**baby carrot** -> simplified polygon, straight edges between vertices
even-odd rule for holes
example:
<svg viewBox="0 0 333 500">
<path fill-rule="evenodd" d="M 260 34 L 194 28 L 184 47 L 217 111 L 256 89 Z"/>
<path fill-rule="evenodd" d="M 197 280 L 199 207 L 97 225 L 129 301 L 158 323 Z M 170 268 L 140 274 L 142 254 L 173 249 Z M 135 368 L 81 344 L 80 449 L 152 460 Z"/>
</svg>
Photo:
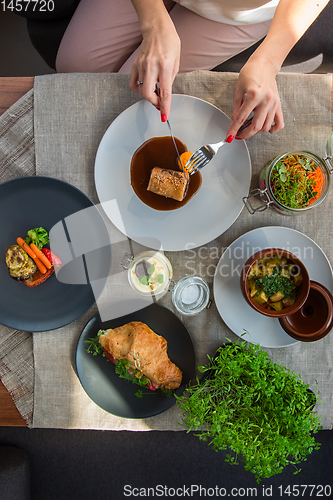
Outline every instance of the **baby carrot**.
<svg viewBox="0 0 333 500">
<path fill-rule="evenodd" d="M 16 241 L 26 252 L 32 259 L 35 259 L 36 255 L 34 252 L 24 240 L 20 237 L 18 237 Z"/>
<path fill-rule="evenodd" d="M 41 261 L 36 255 L 36 254 L 32 248 L 27 244 L 26 244 L 22 238 L 18 237 L 17 239 L 17 243 L 22 247 L 35 262 L 38 268 L 43 275 L 47 272 L 47 269 Z"/>
<path fill-rule="evenodd" d="M 42 263 L 38 257 L 36 257 L 33 259 L 37 266 L 39 270 L 42 274 L 46 274 L 47 272 L 47 270 L 43 263 Z"/>
<path fill-rule="evenodd" d="M 33 242 L 32 244 L 31 242 L 30 247 L 35 253 L 37 257 L 43 264 L 47 269 L 50 269 L 52 266 L 51 262 L 50 262 L 44 254 L 39 249 Z"/>
</svg>

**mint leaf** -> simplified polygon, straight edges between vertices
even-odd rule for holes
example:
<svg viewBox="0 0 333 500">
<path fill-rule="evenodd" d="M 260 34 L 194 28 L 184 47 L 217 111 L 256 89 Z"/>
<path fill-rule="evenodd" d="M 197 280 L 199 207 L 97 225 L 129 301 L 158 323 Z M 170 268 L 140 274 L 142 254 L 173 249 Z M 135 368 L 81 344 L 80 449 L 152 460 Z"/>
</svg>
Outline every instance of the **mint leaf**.
<svg viewBox="0 0 333 500">
<path fill-rule="evenodd" d="M 146 276 L 141 276 L 139 279 L 140 283 L 146 286 L 150 285 L 149 284 L 149 278 Z"/>
<path fill-rule="evenodd" d="M 164 275 L 163 274 L 159 274 L 158 273 L 157 278 L 158 283 L 163 283 L 164 279 Z"/>
<path fill-rule="evenodd" d="M 153 263 L 148 269 L 147 271 L 149 275 L 152 275 L 154 273 L 155 269 L 155 265 Z"/>
</svg>

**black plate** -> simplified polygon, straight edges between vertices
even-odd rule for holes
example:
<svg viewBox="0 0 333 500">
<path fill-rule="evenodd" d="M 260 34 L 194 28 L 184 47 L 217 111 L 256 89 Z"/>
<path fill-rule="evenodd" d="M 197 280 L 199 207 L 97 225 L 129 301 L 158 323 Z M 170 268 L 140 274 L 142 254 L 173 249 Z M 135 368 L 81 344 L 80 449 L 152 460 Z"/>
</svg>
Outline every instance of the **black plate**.
<svg viewBox="0 0 333 500">
<path fill-rule="evenodd" d="M 91 200 L 83 193 L 72 185 L 59 180 L 47 177 L 34 176 L 18 178 L 0 185 L 0 250 L 2 257 L 0 264 L 0 323 L 15 329 L 30 331 L 44 331 L 58 328 L 73 321 L 89 310 L 95 302 L 95 297 L 88 279 L 86 269 L 88 259 L 91 272 L 88 276 L 97 276 L 105 278 L 96 295 L 100 293 L 106 281 L 111 265 L 111 247 L 109 235 L 103 219 Z M 47 281 L 32 289 L 10 278 L 5 261 L 5 252 L 9 246 L 15 244 L 18 236 L 25 237 L 28 230 L 35 227 L 44 227 L 48 232 L 53 228 L 62 229 L 63 238 L 56 253 L 67 264 L 62 267 L 57 276 L 53 274 Z M 78 254 L 74 259 L 70 251 L 70 242 L 81 236 L 68 226 L 69 216 L 73 215 L 71 222 L 75 222 L 75 214 L 84 209 L 88 209 L 86 231 L 88 241 L 94 240 L 96 248 L 95 252 L 88 252 L 83 256 Z M 97 251 L 99 258 L 93 258 Z M 95 267 L 91 265 L 92 261 L 96 262 Z"/>
<path fill-rule="evenodd" d="M 194 347 L 191 336 L 184 325 L 174 313 L 159 304 L 154 303 L 139 310 L 107 321 L 102 322 L 98 312 L 93 316 L 84 328 L 79 339 L 76 352 L 76 361 L 77 371 L 81 384 L 88 395 L 99 407 L 116 416 L 127 418 L 147 418 L 158 414 L 170 408 L 176 401 L 174 397 L 164 397 L 160 390 L 152 391 L 143 388 L 143 397 L 139 398 L 134 394 L 141 388 L 137 385 L 120 378 L 115 372 L 114 365 L 101 355 L 93 355 L 86 352 L 88 345 L 85 340 L 95 337 L 100 329 L 115 328 L 131 321 L 140 321 L 145 323 L 156 333 L 163 336 L 168 341 L 168 353 L 170 360 L 178 366 L 183 372 L 182 385 L 174 392 L 180 396 L 194 375 L 195 365 Z M 129 302 L 114 304 L 114 310 L 120 312 L 124 305 L 130 311 L 136 308 L 128 308 Z"/>
</svg>

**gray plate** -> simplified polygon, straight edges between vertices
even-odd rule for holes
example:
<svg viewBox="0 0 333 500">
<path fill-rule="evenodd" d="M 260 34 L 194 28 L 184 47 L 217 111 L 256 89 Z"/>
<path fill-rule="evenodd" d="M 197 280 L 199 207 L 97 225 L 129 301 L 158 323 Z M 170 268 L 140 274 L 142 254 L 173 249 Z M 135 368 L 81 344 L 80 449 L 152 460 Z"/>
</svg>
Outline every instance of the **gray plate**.
<svg viewBox="0 0 333 500">
<path fill-rule="evenodd" d="M 30 331 L 42 331 L 55 329 L 70 323 L 88 311 L 95 302 L 95 297 L 86 273 L 87 263 L 89 275 L 101 279 L 100 293 L 109 273 L 111 265 L 111 245 L 109 235 L 104 221 L 94 204 L 86 195 L 72 185 L 53 178 L 35 176 L 18 178 L 0 185 L 0 250 L 3 256 L 0 262 L 0 323 L 15 329 Z M 57 276 L 53 274 L 47 281 L 32 289 L 10 278 L 4 257 L 6 251 L 9 246 L 15 244 L 18 236 L 25 237 L 28 230 L 36 227 L 43 227 L 47 230 L 59 234 L 56 253 L 63 262 L 68 262 L 62 268 Z M 83 234 L 79 224 L 75 224 L 75 220 L 85 214 L 84 209 L 88 209 L 84 237 L 87 242 L 94 241 L 95 250 L 90 251 L 84 250 L 82 242 L 80 243 L 85 255 L 79 255 L 77 248 L 73 255 L 73 245 Z"/>
<path fill-rule="evenodd" d="M 90 398 L 100 407 L 110 413 L 119 417 L 130 418 L 147 418 L 165 411 L 175 404 L 176 400 L 173 396 L 169 398 L 164 396 L 159 389 L 153 392 L 148 389 L 142 389 L 137 385 L 120 378 L 115 372 L 114 365 L 101 355 L 93 355 L 86 352 L 88 345 L 85 341 L 96 336 L 99 329 L 115 328 L 131 321 L 141 321 L 145 323 L 156 333 L 163 336 L 168 341 L 168 353 L 170 360 L 178 366 L 183 372 L 182 385 L 174 392 L 178 395 L 182 394 L 186 386 L 194 376 L 195 364 L 195 359 L 193 343 L 190 335 L 185 326 L 174 313 L 158 304 L 154 303 L 137 311 L 102 323 L 98 312 L 93 316 L 84 328 L 78 342 L 76 354 L 76 363 L 78 376 L 83 387 Z M 139 388 L 143 391 L 143 397 L 138 399 L 135 395 Z M 115 310 L 122 310 L 122 303 L 114 305 Z"/>
</svg>

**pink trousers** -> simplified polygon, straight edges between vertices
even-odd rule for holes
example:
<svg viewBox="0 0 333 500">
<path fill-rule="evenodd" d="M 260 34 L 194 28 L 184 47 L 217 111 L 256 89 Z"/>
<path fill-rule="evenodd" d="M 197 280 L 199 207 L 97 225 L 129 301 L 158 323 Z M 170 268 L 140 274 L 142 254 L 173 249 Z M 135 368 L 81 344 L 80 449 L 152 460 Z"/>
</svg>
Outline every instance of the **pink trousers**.
<svg viewBox="0 0 333 500">
<path fill-rule="evenodd" d="M 142 39 L 137 14 L 130 0 L 81 0 L 75 13 L 64 35 L 57 54 L 56 67 L 58 72 L 66 73 L 77 72 L 99 73 L 104 72 L 115 72 L 130 73 L 133 60 Z M 267 34 L 271 21 L 251 25 L 235 26 L 220 23 L 206 19 L 170 0 L 164 0 L 165 5 L 175 26 L 181 41 L 180 72 L 187 72 L 197 70 L 209 70 L 255 43 Z"/>
</svg>

